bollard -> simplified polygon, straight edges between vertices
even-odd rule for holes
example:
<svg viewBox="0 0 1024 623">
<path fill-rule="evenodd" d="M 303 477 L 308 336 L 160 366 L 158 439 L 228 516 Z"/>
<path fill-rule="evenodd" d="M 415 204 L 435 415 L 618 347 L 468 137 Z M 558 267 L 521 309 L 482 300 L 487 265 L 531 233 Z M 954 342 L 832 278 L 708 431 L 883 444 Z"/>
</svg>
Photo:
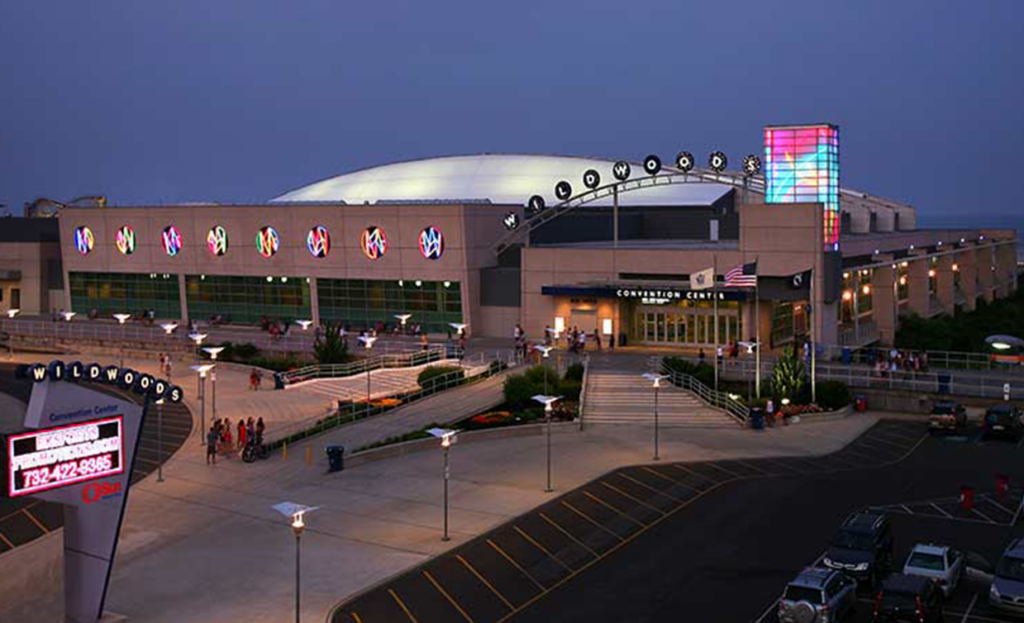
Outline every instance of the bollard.
<svg viewBox="0 0 1024 623">
<path fill-rule="evenodd" d="M 1009 476 L 1002 474 L 996 476 L 996 492 L 997 498 L 1001 501 L 1004 499 L 1009 489 Z"/>
<path fill-rule="evenodd" d="M 282 447 L 282 460 L 287 460 L 288 456 L 288 448 L 287 441 L 284 441 Z"/>
<path fill-rule="evenodd" d="M 307 466 L 312 465 L 313 461 L 312 448 L 313 447 L 307 446 L 305 456 L 305 462 Z"/>
<path fill-rule="evenodd" d="M 963 509 L 969 512 L 974 507 L 974 488 L 970 486 L 964 485 L 961 487 L 960 502 Z"/>
</svg>

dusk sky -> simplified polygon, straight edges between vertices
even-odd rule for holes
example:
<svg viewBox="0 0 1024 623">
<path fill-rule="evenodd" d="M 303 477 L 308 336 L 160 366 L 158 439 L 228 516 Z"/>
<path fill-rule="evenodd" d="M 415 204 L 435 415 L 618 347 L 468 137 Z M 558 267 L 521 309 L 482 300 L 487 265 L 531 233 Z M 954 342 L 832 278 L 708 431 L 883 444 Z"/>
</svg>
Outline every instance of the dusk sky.
<svg viewBox="0 0 1024 623">
<path fill-rule="evenodd" d="M 668 160 L 682 148 L 696 153 L 701 163 L 716 148 L 728 153 L 733 169 L 745 153 L 759 152 L 765 124 L 829 121 L 841 126 L 842 186 L 913 203 L 926 223 L 931 215 L 1021 214 L 1024 186 L 1012 168 L 1024 147 L 1024 0 L 941 1 L 705 1 L 475 2 L 180 0 L 173 2 L 3 2 L 0 6 L 0 200 L 15 212 L 38 195 L 66 201 L 78 195 L 103 194 L 116 204 L 192 201 L 264 201 L 312 181 L 378 164 L 437 155 L 489 152 L 536 152 L 638 159 L 653 152 Z"/>
</svg>

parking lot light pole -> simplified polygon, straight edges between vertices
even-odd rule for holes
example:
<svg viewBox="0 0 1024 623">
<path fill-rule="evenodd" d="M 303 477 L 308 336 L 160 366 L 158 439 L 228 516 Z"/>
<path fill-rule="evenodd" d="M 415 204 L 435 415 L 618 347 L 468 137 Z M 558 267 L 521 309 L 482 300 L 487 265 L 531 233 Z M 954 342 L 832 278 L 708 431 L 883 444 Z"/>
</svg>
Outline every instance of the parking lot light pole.
<svg viewBox="0 0 1024 623">
<path fill-rule="evenodd" d="M 113 316 L 118 322 L 121 327 L 120 367 L 124 367 L 125 334 L 125 323 L 131 318 L 131 314 L 123 313 L 115 314 Z"/>
<path fill-rule="evenodd" d="M 300 595 L 301 567 L 301 558 L 300 549 L 301 536 L 305 526 L 303 518 L 304 512 L 295 512 L 291 525 L 296 541 L 296 564 L 295 571 L 296 575 L 295 594 L 295 623 L 300 623 L 301 615 L 301 599 Z"/>
<path fill-rule="evenodd" d="M 197 333 L 192 333 L 188 336 L 195 344 L 197 351 L 200 348 L 203 341 L 207 336 L 207 334 Z M 199 381 L 197 377 L 197 394 L 199 391 Z M 196 360 L 198 365 L 199 360 L 198 355 Z"/>
<path fill-rule="evenodd" d="M 71 337 L 71 329 L 70 324 L 74 316 L 77 315 L 77 312 L 71 311 L 62 311 L 61 314 L 65 321 L 69 326 L 67 333 L 69 340 Z"/>
<path fill-rule="evenodd" d="M 441 440 L 441 445 L 443 452 L 443 535 L 441 540 L 446 542 L 450 540 L 449 531 L 449 487 L 450 473 L 449 454 L 450 448 L 457 440 L 457 431 L 448 429 L 433 428 L 426 431 Z"/>
<path fill-rule="evenodd" d="M 536 401 L 544 405 L 546 428 L 546 485 L 545 492 L 553 492 L 551 472 L 551 441 L 552 405 L 557 401 L 561 399 L 561 395 L 556 397 L 544 395 L 536 395 L 531 398 Z"/>
<path fill-rule="evenodd" d="M 659 420 L 658 401 L 660 382 L 669 376 L 653 373 L 646 373 L 641 376 L 652 381 L 652 386 L 654 390 L 654 451 L 653 460 L 657 461 L 660 460 L 659 451 Z"/>
<path fill-rule="evenodd" d="M 163 454 L 162 417 L 162 406 L 165 400 L 161 398 L 155 401 L 157 408 L 158 430 L 158 447 L 157 451 L 158 473 L 157 482 L 165 482 L 162 473 Z M 201 435 L 205 435 L 205 431 L 202 431 Z"/>
<path fill-rule="evenodd" d="M 14 358 L 13 336 L 13 332 L 8 332 L 9 352 L 10 360 Z M 17 308 L 7 309 L 7 314 L 9 319 L 14 319 L 16 315 L 21 311 Z"/>
</svg>

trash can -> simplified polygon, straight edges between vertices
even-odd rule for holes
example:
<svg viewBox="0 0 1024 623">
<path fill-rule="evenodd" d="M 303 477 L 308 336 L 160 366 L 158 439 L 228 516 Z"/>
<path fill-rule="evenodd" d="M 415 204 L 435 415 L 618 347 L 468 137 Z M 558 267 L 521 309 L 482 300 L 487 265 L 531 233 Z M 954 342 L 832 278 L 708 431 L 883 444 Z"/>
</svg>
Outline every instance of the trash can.
<svg viewBox="0 0 1024 623">
<path fill-rule="evenodd" d="M 938 385 L 937 389 L 937 393 L 942 394 L 949 394 L 950 392 L 951 374 L 938 374 L 937 377 Z"/>
<path fill-rule="evenodd" d="M 850 365 L 852 362 L 852 350 L 848 347 L 844 347 L 841 352 L 841 363 L 845 365 Z"/>
<path fill-rule="evenodd" d="M 285 383 L 284 378 L 282 373 L 278 372 L 274 372 L 274 376 L 275 390 L 281 390 L 285 389 Z"/>
<path fill-rule="evenodd" d="M 344 447 L 340 445 L 329 445 L 325 449 L 329 465 L 329 472 L 335 472 L 342 471 L 344 467 L 343 455 L 344 451 Z"/>
<path fill-rule="evenodd" d="M 866 396 L 862 394 L 856 394 L 854 401 L 854 410 L 858 412 L 863 412 L 867 410 Z"/>
<path fill-rule="evenodd" d="M 751 427 L 754 430 L 764 430 L 765 426 L 765 409 L 758 407 L 750 408 L 749 414 Z"/>
<path fill-rule="evenodd" d="M 627 345 L 627 337 L 625 332 L 621 332 L 619 335 L 619 340 L 618 344 L 621 348 Z"/>
</svg>

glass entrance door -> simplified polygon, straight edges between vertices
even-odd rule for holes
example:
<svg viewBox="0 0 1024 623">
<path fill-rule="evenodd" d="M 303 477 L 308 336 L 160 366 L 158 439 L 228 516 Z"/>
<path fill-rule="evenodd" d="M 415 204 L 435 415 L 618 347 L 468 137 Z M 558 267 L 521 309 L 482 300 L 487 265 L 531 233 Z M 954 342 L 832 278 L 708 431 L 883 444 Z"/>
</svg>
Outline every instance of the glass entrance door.
<svg viewBox="0 0 1024 623">
<path fill-rule="evenodd" d="M 688 307 L 673 307 L 660 309 L 641 309 L 636 313 L 638 340 L 646 344 L 659 345 L 673 345 L 703 347 L 714 346 L 715 319 L 712 310 Z M 719 344 L 723 346 L 742 339 L 739 318 L 737 310 L 719 310 L 718 321 Z"/>
</svg>

